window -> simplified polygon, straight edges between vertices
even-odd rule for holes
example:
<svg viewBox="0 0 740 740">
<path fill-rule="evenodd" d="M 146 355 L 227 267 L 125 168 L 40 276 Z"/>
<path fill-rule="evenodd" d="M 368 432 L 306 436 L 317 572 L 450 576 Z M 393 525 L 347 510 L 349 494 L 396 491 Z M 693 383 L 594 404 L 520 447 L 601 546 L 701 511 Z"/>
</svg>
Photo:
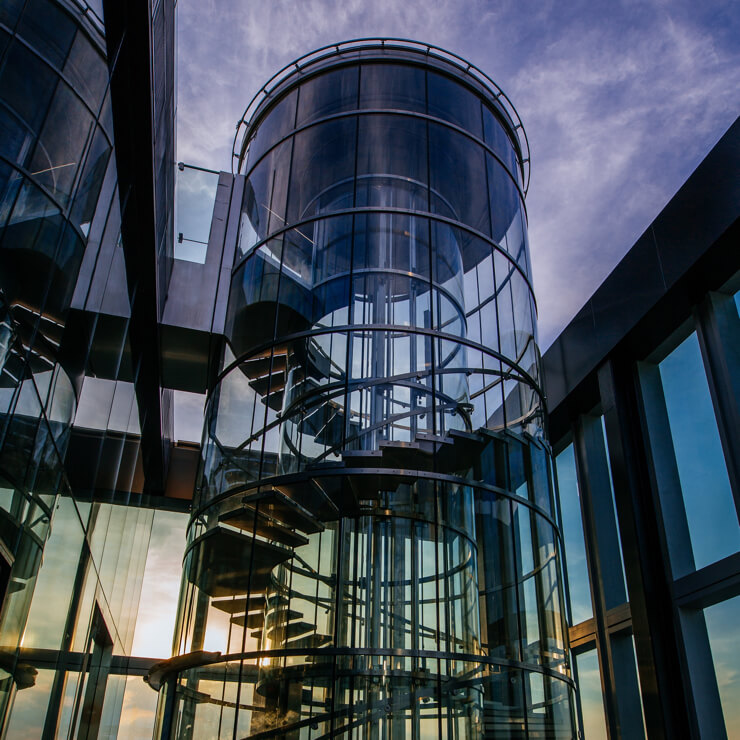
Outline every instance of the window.
<svg viewBox="0 0 740 740">
<path fill-rule="evenodd" d="M 693 333 L 662 361 L 659 366 L 669 424 L 684 503 L 696 568 L 700 568 L 736 552 L 740 547 L 740 531 L 706 376 L 696 333 Z"/>
<path fill-rule="evenodd" d="M 571 443 L 556 458 L 556 465 L 562 522 L 562 530 L 566 554 L 571 606 L 572 623 L 577 624 L 592 617 L 593 613 L 591 601 L 588 571 L 579 494 L 577 483 L 574 450 Z"/>
<path fill-rule="evenodd" d="M 740 596 L 731 599 L 705 609 L 704 614 L 714 663 L 715 671 L 728 737 L 732 738 L 740 737 Z"/>
<path fill-rule="evenodd" d="M 597 653 L 594 648 L 576 657 L 576 664 L 578 680 L 579 696 L 581 706 L 583 723 L 583 737 L 587 740 L 606 740 L 607 736 L 601 679 Z"/>
</svg>

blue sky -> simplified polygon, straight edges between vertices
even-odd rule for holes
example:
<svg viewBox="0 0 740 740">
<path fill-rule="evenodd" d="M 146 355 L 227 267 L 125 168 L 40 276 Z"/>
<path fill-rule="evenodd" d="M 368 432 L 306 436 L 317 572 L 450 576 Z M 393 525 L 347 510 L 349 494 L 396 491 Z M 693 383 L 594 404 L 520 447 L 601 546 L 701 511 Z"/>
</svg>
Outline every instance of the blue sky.
<svg viewBox="0 0 740 740">
<path fill-rule="evenodd" d="M 255 91 L 280 67 L 317 46 L 359 36 L 402 36 L 436 44 L 464 56 L 496 80 L 516 105 L 527 131 L 532 152 L 532 175 L 528 206 L 534 279 L 539 305 L 540 340 L 543 348 L 548 346 L 736 118 L 740 100 L 740 4 L 721 0 L 705 2 L 661 1 L 589 2 L 442 0 L 179 0 L 178 96 L 178 159 L 214 169 L 230 169 L 230 154 L 235 125 Z"/>
</svg>

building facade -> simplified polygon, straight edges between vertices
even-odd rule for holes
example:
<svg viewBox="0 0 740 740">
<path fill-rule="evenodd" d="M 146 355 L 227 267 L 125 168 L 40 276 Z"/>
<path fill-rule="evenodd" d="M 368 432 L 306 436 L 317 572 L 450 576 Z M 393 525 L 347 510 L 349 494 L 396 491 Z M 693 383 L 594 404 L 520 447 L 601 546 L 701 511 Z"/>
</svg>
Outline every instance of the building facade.
<svg viewBox="0 0 740 740">
<path fill-rule="evenodd" d="M 234 140 L 235 175 L 174 164 L 174 1 L 6 0 L 0 9 L 0 738 L 33 738 L 452 737 L 563 738 L 729 738 L 739 734 L 740 572 L 738 233 L 740 123 L 733 126 L 543 357 L 538 357 L 525 206 L 529 161 L 526 137 L 514 108 L 492 80 L 460 58 L 430 46 L 396 40 L 359 40 L 315 51 L 274 76 L 247 109 Z M 173 441 L 174 392 L 193 392 L 207 399 L 202 444 Z"/>
<path fill-rule="evenodd" d="M 160 132 L 144 134 L 155 163 L 173 161 L 173 7 L 168 3 L 123 10 L 94 3 L 20 0 L 2 3 L 0 10 L 0 359 L 0 559 L 2 606 L 0 617 L 0 724 L 3 738 L 115 737 L 131 672 L 145 673 L 151 661 L 137 667 L 131 657 L 148 547 L 157 511 L 148 495 L 160 491 L 168 428 L 167 395 L 144 358 L 158 356 L 141 342 L 142 315 L 147 311 L 147 335 L 158 322 L 157 291 L 163 305 L 163 287 L 172 258 L 172 167 L 147 203 L 127 162 L 136 132 L 125 124 L 126 103 L 121 94 L 132 76 L 127 57 L 137 29 L 145 29 L 147 62 L 151 27 L 158 97 L 147 80 L 138 99 L 152 102 Z M 148 253 L 152 272 L 141 269 L 134 249 Z M 137 222 L 140 240 L 121 238 Z M 143 233 L 147 209 L 151 212 L 152 233 Z M 155 169 L 137 154 L 142 173 Z"/>
<path fill-rule="evenodd" d="M 740 257 L 738 234 L 740 124 L 737 120 L 544 355 L 552 443 L 555 449 L 571 605 L 570 636 L 579 681 L 581 714 L 587 738 L 734 738 L 740 735 L 738 660 L 740 653 L 740 490 L 738 483 L 740 344 Z"/>
</svg>

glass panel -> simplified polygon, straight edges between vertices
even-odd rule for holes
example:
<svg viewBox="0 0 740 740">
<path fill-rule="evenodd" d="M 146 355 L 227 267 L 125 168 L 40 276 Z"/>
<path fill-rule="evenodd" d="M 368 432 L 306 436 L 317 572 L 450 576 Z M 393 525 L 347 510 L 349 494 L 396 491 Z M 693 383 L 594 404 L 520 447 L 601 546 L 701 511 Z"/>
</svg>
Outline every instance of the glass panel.
<svg viewBox="0 0 740 740">
<path fill-rule="evenodd" d="M 16 693 L 13 702 L 10 716 L 7 722 L 3 736 L 3 740 L 29 740 L 29 738 L 42 738 L 47 708 L 55 674 L 54 670 L 40 669 L 36 675 L 34 684 Z"/>
<path fill-rule="evenodd" d="M 733 738 L 740 737 L 740 596 L 739 596 L 705 609 L 704 612 L 709 639 L 728 737 Z"/>
<path fill-rule="evenodd" d="M 70 17 L 56 4 L 47 0 L 28 0 L 24 12 L 17 29 L 18 34 L 27 41 L 42 55 L 60 69 L 72 45 L 76 30 L 76 26 Z"/>
<path fill-rule="evenodd" d="M 115 381 L 89 376 L 85 376 L 83 383 L 79 403 L 73 426 L 95 429 L 106 429 L 107 427 L 115 389 Z"/>
<path fill-rule="evenodd" d="M 98 50 L 92 45 L 84 33 L 79 30 L 64 68 L 64 74 L 70 81 L 73 87 L 84 99 L 93 111 L 97 112 L 101 104 L 108 79 L 108 69 L 105 60 Z"/>
<path fill-rule="evenodd" d="M 352 206 L 353 201 L 355 157 L 356 121 L 353 117 L 331 121 L 315 126 L 296 134 L 291 171 L 287 222 L 292 223 L 316 215 Z M 285 184 L 285 170 L 281 170 L 279 179 Z"/>
<path fill-rule="evenodd" d="M 95 133 L 92 144 L 88 152 L 85 165 L 75 197 L 75 202 L 70 218 L 75 225 L 79 226 L 85 235 L 87 235 L 97 204 L 111 149 L 107 139 L 101 128 L 97 127 Z"/>
<path fill-rule="evenodd" d="M 127 676 L 117 735 L 117 740 L 149 740 L 152 736 L 158 696 L 139 676 Z"/>
<path fill-rule="evenodd" d="M 709 390 L 697 337 L 694 332 L 659 364 L 669 423 L 684 501 L 696 567 L 700 568 L 740 550 L 740 530 Z"/>
<path fill-rule="evenodd" d="M 0 21 L 12 29 L 13 29 L 20 15 L 26 0 L 5 0 L 0 6 Z"/>
<path fill-rule="evenodd" d="M 478 138 L 482 138 L 481 103 L 477 95 L 459 83 L 440 73 L 428 71 L 428 90 L 429 102 L 428 111 L 431 115 L 456 124 Z"/>
<path fill-rule="evenodd" d="M 58 502 L 51 529 L 51 534 L 44 548 L 44 559 L 38 575 L 23 641 L 24 647 L 33 648 L 59 649 L 64 635 L 64 629 L 77 575 L 84 535 L 82 527 L 75 505 L 71 498 L 61 497 Z"/>
<path fill-rule="evenodd" d="M 245 186 L 239 244 L 240 254 L 246 254 L 256 242 L 265 238 L 270 233 L 285 226 L 285 212 L 288 184 L 285 174 L 290 165 L 293 142 L 291 138 L 274 149 L 265 157 L 250 175 Z"/>
<path fill-rule="evenodd" d="M 512 180 L 504 168 L 487 152 L 486 159 L 491 217 L 493 226 L 492 233 L 493 239 L 507 250 L 518 263 L 526 270 L 526 263 L 524 258 L 525 250 L 521 217 L 522 206 L 518 192 Z"/>
<path fill-rule="evenodd" d="M 267 150 L 293 129 L 295 121 L 297 96 L 297 90 L 294 90 L 271 108 L 268 117 L 261 122 L 255 135 L 250 143 L 249 148 L 247 171 L 252 167 Z"/>
<path fill-rule="evenodd" d="M 418 210 L 427 210 L 427 152 L 426 125 L 424 121 L 401 116 L 383 115 L 368 115 L 360 117 L 359 125 L 357 167 L 357 206 L 397 207 Z"/>
<path fill-rule="evenodd" d="M 364 65 L 361 72 L 360 95 L 360 108 L 385 109 L 397 109 L 426 113 L 425 87 L 425 71 L 421 68 L 408 65 L 398 65 L 377 63 Z"/>
<path fill-rule="evenodd" d="M 218 173 L 201 170 L 186 166 L 182 170 L 178 168 L 176 175 L 176 230 L 177 238 L 174 251 L 175 258 L 200 263 L 205 262 L 214 205 L 217 192 L 219 177 Z"/>
<path fill-rule="evenodd" d="M 301 86 L 298 106 L 297 127 L 311 121 L 335 113 L 356 109 L 358 99 L 358 82 L 359 66 L 352 66 L 347 68 L 336 69 L 321 75 Z"/>
<path fill-rule="evenodd" d="M 486 105 L 483 105 L 483 115 L 484 137 L 486 142 L 497 155 L 518 183 L 522 181 L 517 158 L 514 147 L 511 140 L 506 132 L 504 124 L 502 123 L 497 114 L 493 113 Z"/>
<path fill-rule="evenodd" d="M 170 657 L 170 644 L 174 631 L 183 556 L 186 541 L 185 534 L 188 518 L 186 513 L 155 511 L 149 544 L 132 647 L 132 655 L 165 658 Z M 127 705 L 124 698 L 124 711 Z"/>
<path fill-rule="evenodd" d="M 562 528 L 567 566 L 572 618 L 572 624 L 577 624 L 593 616 L 590 589 L 579 494 L 577 483 L 574 451 L 572 443 L 555 458 L 562 523 Z"/>
<path fill-rule="evenodd" d="M 484 150 L 477 144 L 455 132 L 435 124 L 429 124 L 430 210 L 463 223 L 487 235 L 491 235 L 489 211 L 486 193 Z"/>
<path fill-rule="evenodd" d="M 11 45 L 0 78 L 0 88 L 2 92 L 3 101 L 31 131 L 38 132 L 58 79 L 48 66 L 17 42 Z M 9 155 L 13 151 L 13 157 L 20 163 L 25 163 L 25 156 L 19 156 L 19 151 L 27 151 L 29 147 L 9 146 L 4 130 L 0 141 L 0 151 Z"/>
<path fill-rule="evenodd" d="M 576 663 L 579 692 L 583 721 L 583 729 L 584 737 L 588 740 L 607 740 L 607 734 L 599 665 L 597 651 L 593 649 L 576 656 Z"/>
<path fill-rule="evenodd" d="M 60 83 L 53 100 L 29 167 L 36 180 L 47 188 L 64 207 L 68 201 L 86 142 L 92 119 L 89 113 L 67 85 Z"/>
<path fill-rule="evenodd" d="M 627 587 L 623 556 L 621 535 L 616 505 L 614 488 L 611 467 L 611 462 L 609 458 L 609 451 L 605 425 L 605 421 L 604 416 L 601 416 L 601 424 L 604 443 L 604 447 L 607 457 L 607 467 L 609 475 L 610 490 L 614 520 L 616 528 L 617 540 L 619 544 L 619 557 L 624 587 L 623 599 L 627 601 Z M 612 595 L 616 598 L 618 594 Z"/>
</svg>

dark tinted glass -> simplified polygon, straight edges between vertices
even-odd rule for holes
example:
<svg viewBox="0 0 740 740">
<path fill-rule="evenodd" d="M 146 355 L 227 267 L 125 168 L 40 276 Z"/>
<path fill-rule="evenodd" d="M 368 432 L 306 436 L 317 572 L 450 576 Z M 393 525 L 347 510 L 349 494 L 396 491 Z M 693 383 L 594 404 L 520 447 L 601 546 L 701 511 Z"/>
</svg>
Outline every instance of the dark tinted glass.
<svg viewBox="0 0 740 740">
<path fill-rule="evenodd" d="M 426 113 L 425 73 L 423 69 L 407 65 L 379 64 L 367 64 L 362 67 L 360 89 L 360 108 L 371 108 L 398 109 Z"/>
<path fill-rule="evenodd" d="M 111 149 L 101 129 L 97 127 L 91 148 L 88 153 L 84 169 L 75 198 L 75 204 L 71 216 L 72 221 L 84 230 L 88 228 L 94 212 Z"/>
<path fill-rule="evenodd" d="M 251 173 L 245 186 L 242 225 L 240 239 L 240 249 L 244 254 L 255 243 L 276 230 L 284 226 L 288 179 L 285 173 L 289 170 L 293 140 L 289 139 L 269 152 Z"/>
<path fill-rule="evenodd" d="M 113 124 L 111 102 L 111 96 L 109 94 L 105 96 L 99 118 L 100 122 L 105 130 L 112 139 L 113 136 Z"/>
<path fill-rule="evenodd" d="M 297 125 L 301 125 L 313 120 L 335 113 L 356 109 L 358 97 L 358 85 L 359 67 L 355 66 L 347 68 L 334 70 L 321 75 L 302 86 L 300 90 L 298 109 Z"/>
<path fill-rule="evenodd" d="M 520 219 L 520 201 L 518 192 L 511 178 L 502 165 L 488 153 L 486 153 L 486 161 L 488 172 L 488 182 L 492 224 L 492 238 L 506 248 L 506 243 L 505 239 L 516 219 Z M 521 219 L 513 226 L 521 232 Z"/>
<path fill-rule="evenodd" d="M 17 32 L 42 55 L 61 69 L 73 42 L 76 31 L 75 25 L 71 18 L 55 3 L 45 0 L 28 0 L 18 27 Z"/>
<path fill-rule="evenodd" d="M 444 75 L 429 71 L 428 76 L 428 110 L 429 114 L 457 124 L 473 135 L 482 138 L 481 106 L 479 98 L 471 91 Z"/>
<path fill-rule="evenodd" d="M 353 182 L 355 158 L 356 122 L 354 117 L 330 121 L 307 129 L 296 134 L 291 173 L 288 203 L 288 221 L 292 223 L 316 214 L 353 206 Z"/>
<path fill-rule="evenodd" d="M 10 48 L 0 79 L 0 86 L 4 103 L 9 106 L 32 131 L 37 131 L 42 121 L 58 78 L 52 70 L 37 57 L 23 47 L 20 43 L 16 42 Z"/>
<path fill-rule="evenodd" d="M 358 180 L 357 205 L 402 207 L 423 210 L 427 210 L 427 141 L 425 121 L 398 115 L 368 115 L 360 117 L 358 139 L 357 174 Z"/>
<path fill-rule="evenodd" d="M 487 106 L 483 106 L 484 138 L 486 142 L 498 156 L 517 181 L 521 183 L 521 176 L 515 150 L 511 140 L 505 130 L 504 126 L 499 117 L 490 110 Z"/>
<path fill-rule="evenodd" d="M 13 112 L 4 106 L 0 105 L 0 154 L 10 160 L 22 165 L 24 164 L 23 160 L 29 144 L 32 140 L 33 135 L 29 130 Z"/>
<path fill-rule="evenodd" d="M 484 150 L 477 144 L 462 135 L 436 124 L 430 124 L 429 135 L 430 186 L 431 191 L 430 206 L 432 211 L 460 221 L 490 236 L 490 226 L 484 169 Z"/>
<path fill-rule="evenodd" d="M 250 144 L 248 162 L 248 168 L 252 166 L 268 149 L 293 129 L 295 121 L 297 96 L 297 90 L 294 90 L 275 105 L 270 111 L 268 115 L 260 124 L 257 131 Z"/>
<path fill-rule="evenodd" d="M 24 4 L 24 0 L 4 0 L 0 5 L 0 23 L 3 23 L 12 29 L 20 15 Z"/>
<path fill-rule="evenodd" d="M 97 112 L 100 106 L 107 82 L 107 65 L 100 53 L 82 32 L 78 32 L 63 71 L 74 88 L 83 98 L 92 109 Z"/>
<path fill-rule="evenodd" d="M 700 568 L 740 550 L 740 530 L 735 512 L 735 506 L 708 382 L 697 334 L 693 333 L 659 364 L 669 426 L 687 519 L 695 565 Z"/>
<path fill-rule="evenodd" d="M 20 183 L 20 179 L 15 170 L 0 159 L 0 229 L 3 228 L 12 209 L 13 205 Z M 0 116 L 0 138 L 2 135 L 2 121 Z"/>
<path fill-rule="evenodd" d="M 352 216 L 339 216 L 341 217 L 322 219 L 300 228 L 301 235 L 315 245 L 312 263 L 313 263 L 314 284 L 350 270 L 352 263 Z"/>
<path fill-rule="evenodd" d="M 30 168 L 37 180 L 48 188 L 62 204 L 66 203 L 71 191 L 92 122 L 92 118 L 87 110 L 66 84 L 60 82 L 34 153 Z"/>
</svg>

